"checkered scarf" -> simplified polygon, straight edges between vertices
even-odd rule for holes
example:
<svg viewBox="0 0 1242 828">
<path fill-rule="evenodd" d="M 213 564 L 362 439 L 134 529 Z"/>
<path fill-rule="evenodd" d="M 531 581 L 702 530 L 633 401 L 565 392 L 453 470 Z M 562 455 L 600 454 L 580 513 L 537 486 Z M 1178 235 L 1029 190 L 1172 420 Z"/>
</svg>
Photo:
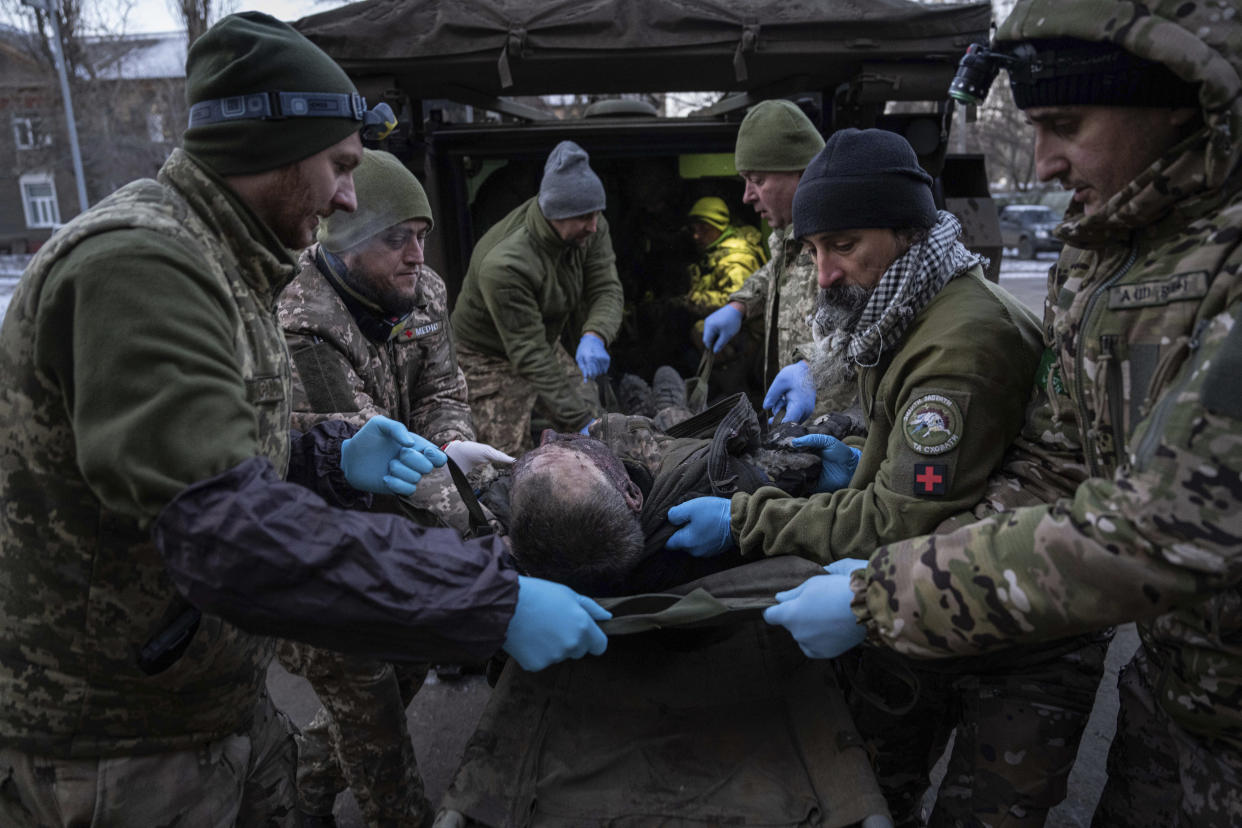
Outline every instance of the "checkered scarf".
<svg viewBox="0 0 1242 828">
<path fill-rule="evenodd" d="M 930 230 L 925 240 L 914 245 L 891 265 L 880 279 L 853 330 L 835 332 L 833 339 L 840 337 L 839 347 L 852 364 L 865 367 L 877 364 L 883 352 L 896 346 L 901 340 L 907 327 L 947 282 L 979 263 L 988 264 L 985 258 L 969 251 L 960 241 L 961 226 L 955 215 L 943 210 L 938 212 L 937 222 Z"/>
</svg>

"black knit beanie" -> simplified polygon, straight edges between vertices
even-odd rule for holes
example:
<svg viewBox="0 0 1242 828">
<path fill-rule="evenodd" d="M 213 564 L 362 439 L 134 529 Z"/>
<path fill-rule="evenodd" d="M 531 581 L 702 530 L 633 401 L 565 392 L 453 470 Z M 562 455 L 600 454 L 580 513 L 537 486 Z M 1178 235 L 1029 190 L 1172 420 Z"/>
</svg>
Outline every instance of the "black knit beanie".
<svg viewBox="0 0 1242 828">
<path fill-rule="evenodd" d="M 1182 80 L 1163 64 L 1136 56 L 1116 44 L 1070 38 L 1058 38 L 997 45 L 1017 59 L 1009 68 L 1010 85 L 1017 108 L 1078 105 L 1149 107 L 1197 107 L 1199 85 Z"/>
<path fill-rule="evenodd" d="M 224 17 L 194 42 L 188 53 L 186 68 L 186 94 L 188 106 L 204 101 L 257 93 L 299 92 L 356 94 L 356 88 L 344 71 L 322 50 L 285 23 L 260 12 L 245 12 Z M 333 145 L 360 129 L 363 122 L 343 117 L 290 117 L 275 119 L 242 118 L 192 127 L 184 132 L 183 149 L 221 175 L 239 175 L 263 172 L 297 162 Z"/>
<path fill-rule="evenodd" d="M 932 178 L 919 166 L 916 154 L 905 138 L 888 130 L 847 128 L 833 133 L 822 150 L 809 163 L 798 185 L 793 202 L 793 224 L 796 237 L 803 238 L 817 233 L 851 229 L 880 228 L 930 228 L 936 224 L 937 214 L 931 191 Z"/>
</svg>

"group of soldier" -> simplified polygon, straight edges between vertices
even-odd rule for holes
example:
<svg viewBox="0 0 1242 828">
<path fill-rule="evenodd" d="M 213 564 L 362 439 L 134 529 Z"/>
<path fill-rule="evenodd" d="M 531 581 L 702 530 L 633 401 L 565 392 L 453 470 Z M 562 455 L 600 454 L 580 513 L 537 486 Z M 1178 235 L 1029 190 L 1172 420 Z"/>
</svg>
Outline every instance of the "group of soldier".
<svg viewBox="0 0 1242 828">
<path fill-rule="evenodd" d="M 420 183 L 395 156 L 362 147 L 384 123 L 329 57 L 283 22 L 251 11 L 226 17 L 191 46 L 186 72 L 191 124 L 156 179 L 131 183 L 61 228 L 29 264 L 0 331 L 0 804 L 2 824 L 331 824 L 334 797 L 348 784 L 372 824 L 432 824 L 403 713 L 433 664 L 481 661 L 501 650 L 527 671 L 606 650 L 603 607 L 566 586 L 521 572 L 501 537 L 473 533 L 449 466 L 475 480 L 533 447 L 532 410 L 560 432 L 598 436 L 603 412 L 594 379 L 607 373 L 625 301 L 605 216 L 605 190 L 581 147 L 564 141 L 550 151 L 539 190 L 480 238 L 450 316 L 446 284 L 423 261 L 435 217 Z M 793 444 L 820 457 L 815 494 L 799 499 L 775 488 L 687 500 L 668 509 L 666 555 L 811 558 L 827 571 L 775 596 L 764 620 L 788 630 L 808 658 L 832 658 L 858 678 L 847 698 L 897 825 L 1040 825 L 1063 796 L 1115 623 L 1138 622 L 1142 646 L 1120 677 L 1121 707 L 1096 825 L 1242 826 L 1242 343 L 1242 22 L 1228 0 L 1018 0 L 990 51 L 1034 131 L 1037 174 L 1073 190 L 1041 322 L 983 276 L 986 263 L 962 244 L 958 219 L 935 206 L 933 182 L 904 138 L 882 130 L 839 129 L 825 139 L 796 104 L 778 99 L 754 105 L 740 124 L 734 158 L 746 202 L 772 229 L 765 250 L 719 199 L 703 198 L 689 211 L 702 256 L 691 292 L 705 350 L 719 353 L 749 324 L 760 333 L 765 405 L 775 422 L 812 422 L 851 408 L 866 425 L 864 436 L 803 435 Z M 271 703 L 264 685 L 271 656 L 310 679 L 324 707 L 299 733 Z M 931 764 L 957 730 L 946 778 L 930 816 L 920 813 Z"/>
</svg>

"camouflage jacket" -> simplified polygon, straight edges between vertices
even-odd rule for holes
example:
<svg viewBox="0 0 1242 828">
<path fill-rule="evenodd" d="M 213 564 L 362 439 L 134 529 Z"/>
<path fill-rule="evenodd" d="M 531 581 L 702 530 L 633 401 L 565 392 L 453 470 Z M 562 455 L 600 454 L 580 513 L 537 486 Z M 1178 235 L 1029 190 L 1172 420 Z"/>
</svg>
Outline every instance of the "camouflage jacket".
<svg viewBox="0 0 1242 828">
<path fill-rule="evenodd" d="M 32 260 L 15 293 L 0 335 L 0 500 L 6 505 L 0 518 L 0 743 L 52 756 L 93 756 L 148 752 L 200 744 L 239 730 L 249 719 L 266 673 L 272 645 L 213 616 L 204 616 L 194 640 L 176 665 L 153 677 L 137 668 L 136 648 L 169 622 L 162 617 L 176 595 L 149 527 L 164 505 L 187 486 L 256 456 L 267 458 L 281 475 L 289 464 L 289 362 L 272 309 L 276 292 L 293 276 L 294 261 L 270 232 L 211 174 L 177 149 L 154 180 L 129 184 L 60 229 Z"/>
<path fill-rule="evenodd" d="M 759 231 L 752 226 L 731 226 L 704 251 L 698 261 L 689 267 L 690 289 L 687 295 L 687 303 L 700 316 L 705 316 L 728 301 L 730 296 L 740 290 L 746 279 L 766 262 L 768 257 L 763 248 Z"/>
<path fill-rule="evenodd" d="M 440 445 L 454 439 L 474 439 L 465 379 L 458 366 L 447 318 L 447 291 L 440 276 L 425 266 L 418 278 L 414 311 L 394 324 L 384 326 L 387 340 L 379 343 L 365 334 L 330 279 L 317 266 L 318 244 L 301 254 L 297 276 L 279 297 L 278 314 L 294 364 L 293 427 L 303 430 L 327 418 L 342 419 L 359 427 L 377 413 L 400 421 L 416 433 Z M 359 309 L 377 323 L 382 320 Z"/>
<path fill-rule="evenodd" d="M 817 287 L 815 262 L 797 239 L 791 237 L 792 227 L 773 230 L 768 240 L 771 259 L 747 278 L 741 288 L 728 297 L 728 301 L 737 301 L 745 305 L 747 317 L 752 318 L 761 313 L 764 320 L 764 388 L 768 388 L 779 369 L 813 353 L 810 322 L 814 309 Z"/>
<path fill-rule="evenodd" d="M 1042 419 L 1070 431 L 1059 447 L 1079 446 L 1079 461 L 1091 475 L 1066 498 L 992 517 L 947 535 L 917 538 L 877 550 L 868 569 L 854 573 L 855 612 L 868 626 L 870 640 L 923 658 L 973 652 L 1064 636 L 1127 621 L 1138 621 L 1152 687 L 1165 712 L 1188 730 L 1242 747 L 1242 430 L 1242 399 L 1237 378 L 1242 365 L 1242 143 L 1242 23 L 1224 0 L 1163 0 L 1147 5 L 1095 0 L 1075 15 L 1051 0 L 1020 5 L 999 32 L 1002 39 L 1067 36 L 1115 39 L 1140 55 L 1164 62 L 1184 76 L 1202 81 L 1204 128 L 1148 168 L 1091 217 L 1073 206 L 1057 233 L 1069 243 L 1050 276 L 1045 335 L 1052 357 L 1041 375 Z"/>
<path fill-rule="evenodd" d="M 1006 291 L 986 281 L 978 267 L 949 282 L 914 318 L 898 346 L 885 353 L 877 366 L 859 369 L 859 396 L 869 429 L 858 466 L 848 488 L 807 498 L 790 498 L 772 487 L 732 496 L 732 529 L 743 555 L 796 555 L 826 563 L 845 557 L 867 557 L 876 545 L 930 530 L 947 517 L 972 506 L 982 495 L 990 475 L 999 468 L 1005 448 L 1017 435 L 1042 347 L 1038 320 Z"/>
<path fill-rule="evenodd" d="M 595 331 L 609 344 L 620 327 L 623 297 L 607 222 L 601 214 L 597 230 L 583 247 L 565 244 L 543 216 L 535 198 L 529 199 L 486 232 L 477 244 L 451 317 L 456 342 L 486 355 L 507 359 L 516 371 L 530 382 L 549 412 L 555 413 L 557 428 L 579 428 L 593 415 L 555 357 L 553 346 L 566 332 L 572 339 L 566 346 L 572 355 L 582 331 Z"/>
<path fill-rule="evenodd" d="M 412 431 L 439 445 L 457 439 L 474 440 L 465 377 L 459 368 L 447 317 L 447 291 L 440 276 L 425 266 L 418 277 L 413 312 L 392 324 L 369 312 L 366 302 L 331 274 L 317 244 L 300 254 L 298 275 L 279 297 L 278 314 L 293 361 L 293 427 L 302 431 L 327 419 L 340 419 L 359 427 L 377 413 L 401 421 Z M 463 530 L 468 524 L 466 511 L 447 473 L 439 469 L 423 479 L 409 502 L 417 510 L 428 510 L 448 524 Z M 393 511 L 392 498 L 375 498 L 375 507 Z M 365 334 L 361 325 L 387 336 L 383 342 Z M 420 513 L 397 509 L 422 523 L 428 523 Z M 349 307 L 342 296 L 350 296 Z"/>
</svg>

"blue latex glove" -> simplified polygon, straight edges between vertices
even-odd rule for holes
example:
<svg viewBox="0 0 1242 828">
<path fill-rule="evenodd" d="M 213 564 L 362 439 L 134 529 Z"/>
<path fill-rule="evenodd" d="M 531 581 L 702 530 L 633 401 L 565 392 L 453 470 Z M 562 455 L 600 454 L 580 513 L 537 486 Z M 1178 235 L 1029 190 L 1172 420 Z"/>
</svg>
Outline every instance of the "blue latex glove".
<svg viewBox="0 0 1242 828">
<path fill-rule="evenodd" d="M 340 464 L 348 483 L 356 489 L 379 494 L 409 495 L 413 493 L 421 476 L 446 463 L 446 455 L 430 442 L 410 432 L 400 422 L 378 415 L 373 417 L 352 437 L 342 442 Z"/>
<path fill-rule="evenodd" d="M 860 450 L 847 445 L 831 436 L 823 434 L 808 434 L 792 439 L 790 444 L 797 448 L 813 448 L 819 450 L 821 458 L 821 472 L 816 487 L 817 492 L 829 493 L 848 486 L 857 467 L 861 454 Z"/>
<path fill-rule="evenodd" d="M 601 339 L 592 334 L 583 334 L 577 348 L 575 358 L 585 382 L 607 373 L 610 362 L 610 357 Z"/>
<path fill-rule="evenodd" d="M 706 317 L 704 322 L 703 337 L 704 345 L 717 354 L 727 344 L 729 340 L 739 332 L 743 321 L 743 313 L 733 306 L 726 304 Z"/>
<path fill-rule="evenodd" d="M 803 421 L 813 413 L 816 400 L 816 391 L 810 373 L 809 363 L 804 360 L 783 367 L 773 381 L 763 400 L 763 407 L 770 411 L 784 410 L 783 422 L 797 423 Z"/>
<path fill-rule="evenodd" d="M 769 624 L 783 626 L 789 630 L 804 653 L 810 658 L 833 658 L 861 643 L 865 636 L 865 628 L 859 624 L 850 607 L 853 598 L 849 575 L 830 574 L 812 577 L 794 589 L 779 593 L 775 597 L 779 603 L 765 610 L 763 617 Z"/>
<path fill-rule="evenodd" d="M 610 619 L 612 615 L 591 599 L 580 595 L 562 584 L 531 577 L 519 576 L 519 589 L 517 605 L 508 627 L 503 649 L 525 669 L 532 672 L 569 658 L 579 658 L 588 653 L 599 655 L 607 649 L 607 638 L 595 622 Z"/>
<path fill-rule="evenodd" d="M 730 529 L 730 499 L 718 497 L 699 497 L 670 508 L 667 515 L 669 523 L 682 527 L 675 532 L 666 543 L 666 549 L 683 549 L 693 557 L 714 557 L 734 545 Z"/>
<path fill-rule="evenodd" d="M 857 569 L 864 569 L 868 566 L 869 562 L 865 560 L 853 558 L 843 558 L 832 562 L 824 568 L 829 574 L 840 575 L 848 575 Z"/>
</svg>

